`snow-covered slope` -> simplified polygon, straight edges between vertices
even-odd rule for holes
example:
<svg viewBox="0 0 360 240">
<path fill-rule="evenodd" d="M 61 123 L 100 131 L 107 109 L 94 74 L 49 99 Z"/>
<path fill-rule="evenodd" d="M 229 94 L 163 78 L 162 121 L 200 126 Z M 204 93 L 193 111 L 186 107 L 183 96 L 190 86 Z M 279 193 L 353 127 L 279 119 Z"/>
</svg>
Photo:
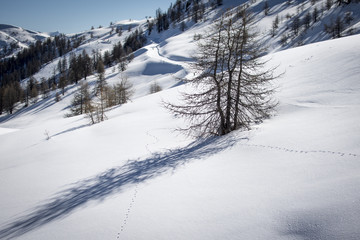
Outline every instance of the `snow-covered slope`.
<svg viewBox="0 0 360 240">
<path fill-rule="evenodd" d="M 0 238 L 37 239 L 257 239 L 358 239 L 360 183 L 360 129 L 358 123 L 360 119 L 360 84 L 359 47 L 360 36 L 356 35 L 279 52 L 271 55 L 270 65 L 280 64 L 279 72 L 285 72 L 282 78 L 276 82 L 280 104 L 277 116 L 256 127 L 251 132 L 235 132 L 228 136 L 200 141 L 194 141 L 172 132 L 175 127 L 184 124 L 181 119 L 174 119 L 160 104 L 162 99 L 175 100 L 183 86 L 138 98 L 107 113 L 110 120 L 91 126 L 84 117 L 62 118 L 66 103 L 43 102 L 32 110 L 1 124 L 1 132 L 5 128 L 12 129 L 0 136 L 1 208 Z M 139 57 L 149 53 L 157 63 L 156 47 L 151 45 Z M 46 130 L 51 139 L 46 140 Z M 141 63 L 134 61 L 133 65 Z"/>
<path fill-rule="evenodd" d="M 38 40 L 43 40 L 51 36 L 47 33 L 43 33 L 27 30 L 20 27 L 4 24 L 0 24 L 0 53 L 6 55 L 9 50 L 11 48 L 13 48 L 13 51 L 10 53 L 14 53 L 14 50 L 22 50 L 20 49 L 26 48 L 31 44 L 36 42 Z M 6 47 L 7 51 L 7 52 L 3 52 Z"/>
<path fill-rule="evenodd" d="M 360 235 L 358 224 L 360 220 L 360 81 L 360 35 L 320 42 L 332 37 L 319 30 L 324 22 L 314 24 L 300 44 L 296 36 L 284 45 L 279 43 L 281 36 L 292 32 L 285 27 L 290 19 L 283 18 L 279 25 L 279 34 L 272 38 L 269 31 L 276 15 L 296 14 L 298 2 L 269 1 L 270 7 L 269 15 L 265 17 L 262 8 L 265 1 L 251 1 L 251 7 L 255 10 L 262 39 L 270 46 L 269 66 L 279 65 L 278 73 L 285 73 L 273 83 L 278 89 L 276 94 L 279 104 L 277 115 L 247 132 L 234 132 L 228 136 L 203 140 L 187 138 L 172 130 L 185 124 L 182 119 L 172 117 L 161 105 L 162 100 L 177 101 L 180 92 L 188 86 L 179 84 L 179 78 L 190 78 L 194 76 L 189 64 L 196 49 L 194 35 L 206 31 L 223 10 L 246 1 L 224 0 L 224 5 L 216 10 L 206 12 L 205 20 L 198 23 L 187 21 L 187 31 L 181 32 L 177 26 L 159 34 L 154 32 L 149 36 L 147 45 L 134 53 L 135 57 L 123 74 L 112 67 L 107 69 L 105 76 L 109 84 L 119 82 L 124 74 L 133 85 L 135 93 L 131 102 L 111 109 L 107 112 L 108 120 L 91 126 L 84 116 L 63 118 L 69 111 L 69 105 L 77 86 L 69 85 L 60 103 L 54 100 L 54 91 L 50 97 L 26 108 L 20 108 L 14 115 L 0 115 L 0 239 L 278 239 L 358 239 Z M 77 34 L 85 37 L 85 42 L 72 53 L 110 50 L 113 45 L 139 28 L 146 30 L 146 21 L 121 21 L 114 25 Z M 34 76 L 38 79 L 51 77 L 59 59 L 55 59 Z M 340 9 L 333 7 L 324 14 L 324 21 L 331 21 L 331 12 L 345 14 L 350 6 L 354 17 L 359 11 L 351 4 Z M 149 96 L 149 87 L 155 81 L 165 90 Z M 124 30 L 121 36 L 111 31 L 112 27 L 122 26 Z M 314 10 L 309 1 L 303 1 L 305 9 Z M 357 31 L 358 21 L 355 17 L 351 27 Z M 96 80 L 96 75 L 87 78 L 91 86 Z M 320 8 L 326 1 L 318 1 L 315 5 Z M 309 45 L 288 49 L 301 44 Z"/>
</svg>

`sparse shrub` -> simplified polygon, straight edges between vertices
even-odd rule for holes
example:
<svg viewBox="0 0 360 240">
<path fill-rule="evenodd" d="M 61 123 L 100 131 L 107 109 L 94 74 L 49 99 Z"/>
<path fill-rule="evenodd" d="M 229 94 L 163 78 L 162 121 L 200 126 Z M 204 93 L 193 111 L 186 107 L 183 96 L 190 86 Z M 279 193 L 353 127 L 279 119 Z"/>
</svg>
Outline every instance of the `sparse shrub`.
<svg viewBox="0 0 360 240">
<path fill-rule="evenodd" d="M 162 89 L 160 85 L 158 85 L 158 84 L 156 81 L 150 85 L 150 94 L 151 94 L 161 91 Z"/>
</svg>

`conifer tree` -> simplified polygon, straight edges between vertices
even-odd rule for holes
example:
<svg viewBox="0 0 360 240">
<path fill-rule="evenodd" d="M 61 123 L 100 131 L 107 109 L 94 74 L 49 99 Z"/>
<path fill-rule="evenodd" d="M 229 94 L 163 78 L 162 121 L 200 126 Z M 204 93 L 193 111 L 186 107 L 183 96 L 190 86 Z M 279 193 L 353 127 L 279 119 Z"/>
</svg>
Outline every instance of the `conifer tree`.
<svg viewBox="0 0 360 240">
<path fill-rule="evenodd" d="M 264 8 L 263 6 L 265 16 L 267 16 L 269 13 L 270 8 L 269 7 L 268 1 L 266 0 L 264 4 Z"/>
<path fill-rule="evenodd" d="M 7 85 L 3 91 L 3 105 L 5 110 L 10 114 L 12 114 L 14 109 L 15 104 L 18 100 L 18 98 L 16 90 L 13 84 L 9 84 L 11 85 Z"/>
<path fill-rule="evenodd" d="M 95 90 L 95 97 L 96 95 L 98 99 L 98 103 L 96 106 L 97 117 L 98 121 L 104 121 L 106 117 L 105 113 L 106 103 L 106 93 L 107 83 L 105 77 L 105 70 L 103 62 L 101 60 L 98 62 L 97 69 L 97 75 L 98 79 L 96 83 Z"/>
<path fill-rule="evenodd" d="M 4 89 L 1 85 L 0 87 L 0 116 L 3 112 L 4 106 L 3 102 L 4 94 Z"/>
</svg>

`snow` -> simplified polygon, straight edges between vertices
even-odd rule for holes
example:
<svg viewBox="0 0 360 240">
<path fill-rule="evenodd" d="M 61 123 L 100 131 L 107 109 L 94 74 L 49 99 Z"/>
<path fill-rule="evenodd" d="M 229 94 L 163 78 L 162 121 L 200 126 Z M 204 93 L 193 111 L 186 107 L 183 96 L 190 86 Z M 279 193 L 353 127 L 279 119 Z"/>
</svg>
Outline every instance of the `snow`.
<svg viewBox="0 0 360 240">
<path fill-rule="evenodd" d="M 0 50 L 5 47 L 10 47 L 10 43 L 14 43 L 20 48 L 11 55 L 14 55 L 20 50 L 24 48 L 28 48 L 29 45 L 36 42 L 38 40 L 43 40 L 49 37 L 50 37 L 50 35 L 46 33 L 44 33 L 36 32 L 24 29 L 20 27 L 4 24 L 0 24 Z"/>
<path fill-rule="evenodd" d="M 7 134 L 13 132 L 18 130 L 16 129 L 4 128 L 0 128 L 0 135 L 2 135 Z"/>
<path fill-rule="evenodd" d="M 183 120 L 172 116 L 161 104 L 162 100 L 177 101 L 180 92 L 188 86 L 179 84 L 178 78 L 191 78 L 192 74 L 189 64 L 196 47 L 192 36 L 208 26 L 194 24 L 183 34 L 177 28 L 169 31 L 167 38 L 154 34 L 147 45 L 135 53 L 135 58 L 124 73 L 113 72 L 110 67 L 106 72 L 107 81 L 111 84 L 119 81 L 121 74 L 125 74 L 134 87 L 135 94 L 131 102 L 111 109 L 106 113 L 108 120 L 91 126 L 84 116 L 64 118 L 76 87 L 69 86 L 62 100 L 56 103 L 53 97 L 40 101 L 31 107 L 20 110 L 12 116 L 0 115 L 0 239 L 255 239 L 359 239 L 360 231 L 357 224 L 360 220 L 360 81 L 360 44 L 360 35 L 311 44 L 270 54 L 264 57 L 270 66 L 280 65 L 276 72 L 284 74 L 274 82 L 277 89 L 276 97 L 279 101 L 278 112 L 274 117 L 246 132 L 235 132 L 223 137 L 195 140 L 177 133 L 174 129 L 185 124 Z M 163 91 L 149 95 L 149 87 L 155 80 L 163 87 Z M 90 41 L 79 48 L 90 51 L 98 46 L 95 41 Z M 99 42 L 99 49 L 107 49 L 101 42 L 109 30 L 104 28 Z M 51 67 L 45 67 L 38 76 L 51 75 Z M 109 41 L 121 40 L 125 37 L 112 36 Z M 87 79 L 91 85 L 96 79 L 94 75 Z M 225 7 L 236 2 L 227 0 Z"/>
</svg>

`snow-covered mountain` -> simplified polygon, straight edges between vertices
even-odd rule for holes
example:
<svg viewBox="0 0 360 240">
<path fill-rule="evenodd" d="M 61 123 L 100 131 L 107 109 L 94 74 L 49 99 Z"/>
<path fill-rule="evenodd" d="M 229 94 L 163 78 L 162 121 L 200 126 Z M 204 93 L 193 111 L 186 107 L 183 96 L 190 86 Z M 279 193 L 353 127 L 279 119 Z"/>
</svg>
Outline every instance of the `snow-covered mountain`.
<svg viewBox="0 0 360 240">
<path fill-rule="evenodd" d="M 49 33 L 42 33 L 24 29 L 20 27 L 4 24 L 0 24 L 0 52 L 1 56 L 4 56 L 15 53 L 20 50 L 26 48 L 31 44 L 32 44 L 39 40 L 43 40 L 52 36 L 57 33 L 47 34 Z"/>
<path fill-rule="evenodd" d="M 284 74 L 272 84 L 277 87 L 276 97 L 279 102 L 276 116 L 246 132 L 235 132 L 223 137 L 200 140 L 189 138 L 174 132 L 174 128 L 185 126 L 183 119 L 173 117 L 161 104 L 163 100 L 178 101 L 181 92 L 189 87 L 178 79 L 194 77 L 193 69 L 189 66 L 197 46 L 194 37 L 206 31 L 225 9 L 238 6 L 242 1 L 224 0 L 222 6 L 214 9 L 207 8 L 204 19 L 196 23 L 186 18 L 186 31 L 181 31 L 178 25 L 171 26 L 168 31 L 147 33 L 147 21 L 122 21 L 111 26 L 76 34 L 85 38 L 79 47 L 66 55 L 97 51 L 103 53 L 138 29 L 142 29 L 147 35 L 147 45 L 133 53 L 135 57 L 124 72 L 119 72 L 114 66 L 106 69 L 105 76 L 109 84 L 118 83 L 125 74 L 135 90 L 132 101 L 108 110 L 106 121 L 93 125 L 83 116 L 65 118 L 77 86 L 69 84 L 61 101 L 55 102 L 55 91 L 47 98 L 25 108 L 19 103 L 16 113 L 0 115 L 0 239 L 283 239 L 358 239 L 360 235 L 358 224 L 360 220 L 360 81 L 360 35 L 348 36 L 351 28 L 353 34 L 359 32 L 359 4 L 354 2 L 340 7 L 331 6 L 318 21 L 311 23 L 307 30 L 303 25 L 296 35 L 290 24 L 293 17 L 299 12 L 300 16 L 326 5 L 326 1 L 307 1 L 297 2 L 269 1 L 268 15 L 263 14 L 265 1 L 250 1 L 263 41 L 270 47 L 268 55 L 263 57 L 269 67 L 278 66 L 277 72 Z M 330 40 L 333 34 L 324 32 L 324 23 L 329 25 L 350 10 L 354 19 L 341 32 L 342 38 Z M 60 59 L 56 59 L 44 66 L 34 77 L 39 79 L 51 77 Z M 150 85 L 157 82 L 164 90 L 154 94 L 149 94 Z M 280 20 L 274 37 L 270 30 L 277 15 Z M 94 74 L 85 80 L 92 86 L 98 77 Z M 123 30 L 121 36 L 113 31 L 120 26 Z"/>
</svg>

